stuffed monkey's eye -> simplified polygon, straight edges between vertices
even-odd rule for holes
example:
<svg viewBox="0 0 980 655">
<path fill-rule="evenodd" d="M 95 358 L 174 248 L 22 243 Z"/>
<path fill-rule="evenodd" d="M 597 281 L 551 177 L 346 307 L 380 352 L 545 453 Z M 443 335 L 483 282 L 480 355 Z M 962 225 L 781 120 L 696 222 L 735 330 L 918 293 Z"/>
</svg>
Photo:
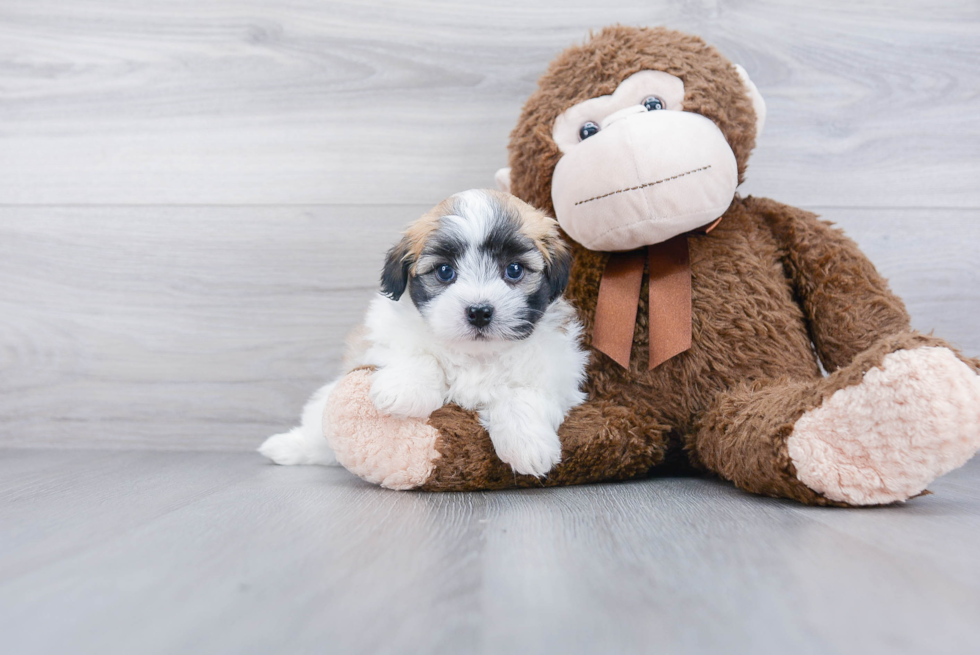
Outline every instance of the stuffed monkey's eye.
<svg viewBox="0 0 980 655">
<path fill-rule="evenodd" d="M 649 96 L 642 103 L 648 111 L 661 110 L 665 108 L 663 101 L 659 98 L 655 96 Z"/>
<path fill-rule="evenodd" d="M 507 280 L 517 282 L 524 276 L 524 266 L 515 262 L 508 265 L 505 270 L 505 275 Z"/>
<path fill-rule="evenodd" d="M 446 283 L 451 282 L 455 278 L 456 274 L 455 270 L 449 264 L 442 264 L 435 269 L 436 277 L 442 282 Z"/>
<path fill-rule="evenodd" d="M 584 140 L 596 134 L 600 130 L 600 126 L 596 123 L 592 121 L 589 121 L 583 124 L 579 131 L 580 140 Z"/>
</svg>

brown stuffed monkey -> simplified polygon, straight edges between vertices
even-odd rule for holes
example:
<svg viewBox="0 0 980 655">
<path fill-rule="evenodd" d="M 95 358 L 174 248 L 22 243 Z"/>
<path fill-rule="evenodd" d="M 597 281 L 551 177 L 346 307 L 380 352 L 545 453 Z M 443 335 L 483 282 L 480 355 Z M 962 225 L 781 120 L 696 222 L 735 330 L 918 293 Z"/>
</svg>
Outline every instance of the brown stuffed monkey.
<svg viewBox="0 0 980 655">
<path fill-rule="evenodd" d="M 355 370 L 340 382 L 324 414 L 335 430 L 331 442 L 340 463 L 367 480 L 397 489 L 468 490 L 561 485 L 635 478 L 678 466 L 714 473 L 748 491 L 823 505 L 872 505 L 904 500 L 922 492 L 931 481 L 967 461 L 980 447 L 980 367 L 940 339 L 912 332 L 904 305 L 853 242 L 813 214 L 768 200 L 736 195 L 764 118 L 764 103 L 747 75 L 699 38 L 660 28 L 610 27 L 562 53 L 549 67 L 525 106 L 509 143 L 510 171 L 497 178 L 517 197 L 556 216 L 573 248 L 574 259 L 566 297 L 579 311 L 591 355 L 586 386 L 588 402 L 572 410 L 561 428 L 562 462 L 543 479 L 517 475 L 499 460 L 475 413 L 447 405 L 424 420 L 381 417 L 368 400 L 368 372 Z"/>
</svg>

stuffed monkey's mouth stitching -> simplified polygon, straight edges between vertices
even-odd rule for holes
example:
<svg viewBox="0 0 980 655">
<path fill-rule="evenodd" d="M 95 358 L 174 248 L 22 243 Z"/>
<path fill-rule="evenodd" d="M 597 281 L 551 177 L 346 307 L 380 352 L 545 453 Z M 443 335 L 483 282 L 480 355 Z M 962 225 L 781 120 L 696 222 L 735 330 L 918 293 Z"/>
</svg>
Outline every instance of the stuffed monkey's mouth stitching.
<svg viewBox="0 0 980 655">
<path fill-rule="evenodd" d="M 659 180 L 611 192 L 573 203 L 576 206 L 618 194 L 626 192 L 638 190 L 680 178 L 692 174 L 710 169 L 712 165 L 708 165 L 703 167 L 697 168 L 683 173 Z"/>
</svg>

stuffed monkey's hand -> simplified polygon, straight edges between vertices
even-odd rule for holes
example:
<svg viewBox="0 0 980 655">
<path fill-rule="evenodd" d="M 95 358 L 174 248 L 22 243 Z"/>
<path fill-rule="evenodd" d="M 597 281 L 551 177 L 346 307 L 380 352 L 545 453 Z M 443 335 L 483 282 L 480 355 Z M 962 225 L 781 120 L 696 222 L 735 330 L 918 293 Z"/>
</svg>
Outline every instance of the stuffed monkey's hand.
<svg viewBox="0 0 980 655">
<path fill-rule="evenodd" d="M 324 434 L 339 464 L 366 481 L 391 489 L 404 490 L 422 488 L 438 490 L 459 490 L 497 488 L 540 483 L 533 476 L 516 476 L 511 468 L 497 457 L 490 439 L 476 413 L 451 405 L 440 408 L 429 418 L 399 418 L 379 410 L 372 398 L 376 370 L 360 369 L 349 373 L 338 381 L 325 406 L 323 424 L 331 426 Z M 457 444 L 444 453 L 436 448 L 447 443 Z"/>
<path fill-rule="evenodd" d="M 362 479 L 392 489 L 406 490 L 420 487 L 432 476 L 439 454 L 435 448 L 439 431 L 430 425 L 424 417 L 397 417 L 378 407 L 379 402 L 387 408 L 396 404 L 390 399 L 395 398 L 409 406 L 418 399 L 413 396 L 411 402 L 405 401 L 398 383 L 406 381 L 392 369 L 357 369 L 339 379 L 334 390 L 327 398 L 322 424 L 331 428 L 325 431 L 325 436 L 336 457 L 337 462 Z M 416 412 L 428 414 L 429 410 L 419 404 Z"/>
</svg>

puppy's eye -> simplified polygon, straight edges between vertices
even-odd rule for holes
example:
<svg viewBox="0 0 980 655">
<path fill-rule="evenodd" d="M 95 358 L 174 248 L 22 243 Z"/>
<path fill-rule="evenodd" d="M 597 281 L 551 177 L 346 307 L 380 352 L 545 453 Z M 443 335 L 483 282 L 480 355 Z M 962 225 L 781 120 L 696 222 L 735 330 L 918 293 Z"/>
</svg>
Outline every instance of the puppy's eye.
<svg viewBox="0 0 980 655">
<path fill-rule="evenodd" d="M 583 124 L 579 131 L 580 140 L 584 140 L 596 134 L 600 130 L 600 126 L 596 123 L 592 121 L 589 121 Z"/>
<path fill-rule="evenodd" d="M 508 265 L 505 270 L 505 276 L 510 281 L 518 281 L 524 276 L 524 266 L 516 262 Z"/>
<path fill-rule="evenodd" d="M 644 107 L 649 111 L 661 110 L 665 108 L 664 102 L 659 98 L 655 96 L 648 96 L 643 102 Z"/>
<path fill-rule="evenodd" d="M 456 274 L 455 270 L 449 264 L 442 264 L 435 269 L 436 277 L 441 281 L 446 283 L 451 282 L 455 278 Z"/>
</svg>

